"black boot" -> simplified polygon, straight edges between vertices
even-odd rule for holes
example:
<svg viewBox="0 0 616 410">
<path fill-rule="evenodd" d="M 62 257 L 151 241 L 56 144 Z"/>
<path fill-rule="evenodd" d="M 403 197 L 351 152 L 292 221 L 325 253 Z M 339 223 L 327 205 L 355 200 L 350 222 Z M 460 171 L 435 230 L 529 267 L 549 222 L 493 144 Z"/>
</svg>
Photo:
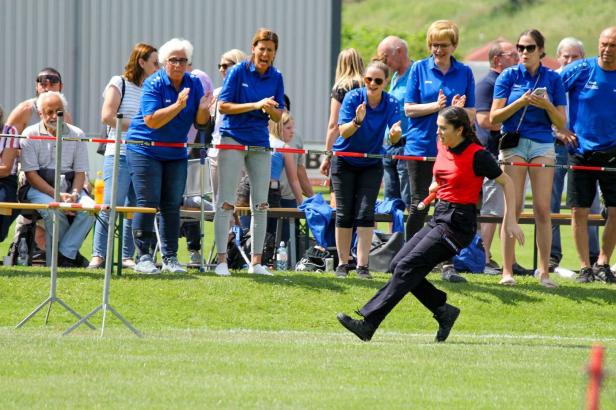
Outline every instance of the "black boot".
<svg viewBox="0 0 616 410">
<path fill-rule="evenodd" d="M 338 313 L 337 316 L 338 321 L 348 330 L 355 334 L 359 338 L 363 341 L 370 341 L 372 337 L 376 330 L 376 327 L 369 323 L 365 320 L 360 320 L 354 319 L 343 313 Z"/>
<path fill-rule="evenodd" d="M 438 308 L 433 316 L 439 324 L 439 328 L 436 334 L 435 341 L 438 342 L 444 342 L 447 338 L 454 324 L 460 313 L 460 309 L 454 306 L 448 304 L 444 304 L 444 305 Z"/>
</svg>

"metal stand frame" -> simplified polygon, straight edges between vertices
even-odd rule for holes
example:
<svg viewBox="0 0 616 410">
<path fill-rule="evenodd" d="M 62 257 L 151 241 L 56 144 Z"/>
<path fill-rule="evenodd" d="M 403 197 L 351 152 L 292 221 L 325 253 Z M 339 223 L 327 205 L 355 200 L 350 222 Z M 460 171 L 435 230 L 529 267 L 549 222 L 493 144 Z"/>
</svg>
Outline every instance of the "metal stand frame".
<svg viewBox="0 0 616 410">
<path fill-rule="evenodd" d="M 96 328 L 82 317 L 62 300 L 56 296 L 59 243 L 59 209 L 50 209 L 49 212 L 52 212 L 53 219 L 52 240 L 52 244 L 50 284 L 50 295 L 28 315 L 20 322 L 16 325 L 16 329 L 20 328 L 42 309 L 45 305 L 49 305 L 47 311 L 45 318 L 45 325 L 47 325 L 51 309 L 53 303 L 56 302 L 70 313 L 88 325 L 92 329 Z M 58 110 L 57 115 L 56 144 L 55 159 L 54 194 L 54 201 L 61 202 L 60 194 L 61 174 L 62 132 L 64 126 L 63 121 L 63 112 Z"/>
<path fill-rule="evenodd" d="M 106 318 L 108 310 L 115 316 L 138 337 L 143 337 L 143 335 L 115 309 L 109 304 L 110 282 L 113 268 L 114 238 L 113 233 L 109 233 L 107 239 L 107 257 L 105 261 L 105 271 L 102 304 L 98 306 L 89 313 L 74 324 L 63 333 L 63 337 L 67 335 L 77 328 L 100 310 L 102 310 L 101 338 L 104 335 Z M 119 166 L 120 148 L 120 142 L 122 134 L 122 121 L 123 115 L 118 113 L 116 119 L 116 135 L 114 163 L 112 177 L 112 183 L 110 211 L 108 227 L 114 227 L 117 214 L 116 208 L 117 196 L 117 174 Z"/>
<path fill-rule="evenodd" d="M 200 263 L 199 272 L 203 273 L 206 272 L 205 255 L 205 219 L 204 215 L 205 211 L 205 171 L 207 150 L 205 147 L 205 132 L 199 129 L 198 134 L 200 138 L 200 143 L 204 145 L 200 149 L 200 193 L 201 195 L 200 206 Z M 215 197 L 211 199 L 215 202 Z M 212 187 L 212 194 L 213 192 L 213 185 Z"/>
</svg>

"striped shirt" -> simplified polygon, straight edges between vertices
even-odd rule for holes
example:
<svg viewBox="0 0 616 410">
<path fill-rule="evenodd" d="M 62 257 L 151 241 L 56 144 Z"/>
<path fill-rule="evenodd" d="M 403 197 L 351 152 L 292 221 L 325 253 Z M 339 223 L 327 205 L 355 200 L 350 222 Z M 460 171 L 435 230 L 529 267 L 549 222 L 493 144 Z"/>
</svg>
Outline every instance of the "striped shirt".
<svg viewBox="0 0 616 410">
<path fill-rule="evenodd" d="M 21 149 L 21 140 L 16 138 L 2 136 L 0 139 L 0 164 L 1 162 L 2 154 L 5 149 Z M 16 128 L 11 126 L 7 125 L 3 127 L 2 134 L 17 134 Z M 17 155 L 16 157 L 11 171 L 11 175 L 16 175 L 18 166 Z"/>
<path fill-rule="evenodd" d="M 123 114 L 124 119 L 131 119 L 135 116 L 139 109 L 141 94 L 141 87 L 125 79 L 125 94 L 118 111 Z M 122 93 L 122 76 L 113 76 L 105 88 L 103 94 L 103 99 L 109 87 L 115 87 L 121 95 Z M 113 144 L 107 144 L 104 156 L 114 155 L 115 149 Z M 108 127 L 108 139 L 116 140 L 116 132 L 115 128 Z M 126 156 L 126 146 L 121 144 L 120 151 L 120 156 Z"/>
</svg>

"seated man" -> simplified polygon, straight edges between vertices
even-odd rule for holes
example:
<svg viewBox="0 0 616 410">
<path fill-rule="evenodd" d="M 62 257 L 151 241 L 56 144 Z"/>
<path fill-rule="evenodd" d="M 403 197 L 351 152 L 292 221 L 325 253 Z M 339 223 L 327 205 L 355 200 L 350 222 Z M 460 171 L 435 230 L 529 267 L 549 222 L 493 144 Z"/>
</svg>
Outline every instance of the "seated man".
<svg viewBox="0 0 616 410">
<path fill-rule="evenodd" d="M 55 140 L 32 140 L 28 139 L 22 143 L 21 164 L 29 185 L 26 197 L 31 203 L 48 203 L 54 201 Z M 83 189 L 88 163 L 87 149 L 85 142 L 63 141 L 61 166 L 62 176 L 60 201 L 92 205 L 93 201 Z M 85 267 L 89 262 L 78 252 L 94 221 L 94 217 L 88 213 L 77 212 L 70 227 L 66 214 L 60 212 L 59 223 L 59 249 L 58 260 L 59 266 L 70 267 Z M 23 133 L 27 136 L 42 135 L 55 135 L 57 127 L 57 112 L 65 109 L 66 103 L 64 96 L 58 92 L 50 91 L 39 94 L 36 104 L 42 121 L 25 129 Z M 44 219 L 47 235 L 47 264 L 51 259 L 51 236 L 53 225 L 53 213 L 49 210 L 38 211 Z M 72 125 L 64 124 L 62 132 L 64 137 L 75 138 L 85 137 L 83 131 Z"/>
</svg>

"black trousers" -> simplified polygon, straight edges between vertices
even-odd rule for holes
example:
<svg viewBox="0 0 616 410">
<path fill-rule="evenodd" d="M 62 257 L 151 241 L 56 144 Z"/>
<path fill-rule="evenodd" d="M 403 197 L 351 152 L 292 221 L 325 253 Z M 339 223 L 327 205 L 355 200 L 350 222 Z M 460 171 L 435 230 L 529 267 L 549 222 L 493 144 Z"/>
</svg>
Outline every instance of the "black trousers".
<svg viewBox="0 0 616 410">
<path fill-rule="evenodd" d="M 417 208 L 418 204 L 428 195 L 430 185 L 432 181 L 434 162 L 407 161 L 407 165 L 411 192 L 411 204 L 408 218 L 406 224 L 405 237 L 408 242 L 424 225 L 425 220 L 429 210 L 429 206 L 420 212 Z"/>
<path fill-rule="evenodd" d="M 373 227 L 375 222 L 374 219 L 374 209 L 383 176 L 383 165 L 381 161 L 374 165 L 363 167 L 356 167 L 349 164 L 339 157 L 332 158 L 331 173 L 331 177 L 336 197 L 336 227 L 346 228 L 359 227 Z"/>
<path fill-rule="evenodd" d="M 439 263 L 452 257 L 463 248 L 469 245 L 475 235 L 476 227 L 476 207 L 471 205 L 457 205 L 439 201 L 435 209 L 435 215 L 424 227 L 407 242 L 394 258 L 390 268 L 393 273 L 391 278 L 359 312 L 368 323 L 378 326 L 407 293 L 411 292 L 424 306 L 434 313 L 438 307 L 443 306 L 446 302 L 447 297 L 446 293 L 438 289 L 426 279 L 427 274 Z"/>
</svg>

